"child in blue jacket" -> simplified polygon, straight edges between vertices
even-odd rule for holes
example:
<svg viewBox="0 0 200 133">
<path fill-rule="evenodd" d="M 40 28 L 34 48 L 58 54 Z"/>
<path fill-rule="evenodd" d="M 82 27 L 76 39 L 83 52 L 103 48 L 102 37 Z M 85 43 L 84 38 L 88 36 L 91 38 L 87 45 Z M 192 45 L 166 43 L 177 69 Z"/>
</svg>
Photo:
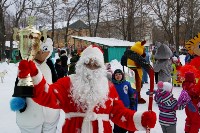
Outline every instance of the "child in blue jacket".
<svg viewBox="0 0 200 133">
<path fill-rule="evenodd" d="M 112 81 L 115 86 L 116 89 L 118 93 L 120 99 L 124 104 L 124 106 L 132 110 L 137 110 L 138 100 L 138 95 L 136 90 L 132 88 L 130 82 L 126 81 L 124 77 L 124 75 L 122 71 L 123 70 L 117 69 L 116 69 L 113 74 L 112 77 Z M 116 125 L 114 125 L 114 127 L 113 132 L 116 133 L 125 133 L 128 131 L 124 129 Z M 133 133 L 134 132 L 130 132 L 129 130 L 129 133 Z"/>
</svg>

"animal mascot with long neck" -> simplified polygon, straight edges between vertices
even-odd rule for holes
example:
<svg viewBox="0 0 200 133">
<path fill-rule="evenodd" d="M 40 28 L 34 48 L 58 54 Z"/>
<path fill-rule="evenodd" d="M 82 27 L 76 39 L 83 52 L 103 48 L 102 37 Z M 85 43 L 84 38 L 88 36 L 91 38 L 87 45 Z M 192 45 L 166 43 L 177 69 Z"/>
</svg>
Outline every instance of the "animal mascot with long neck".
<svg viewBox="0 0 200 133">
<path fill-rule="evenodd" d="M 138 93 L 138 102 L 139 104 L 143 104 L 147 102 L 141 97 L 142 80 L 142 76 L 143 74 L 142 72 L 142 68 L 149 74 L 150 80 L 150 90 L 152 93 L 154 86 L 154 71 L 151 65 L 146 61 L 144 57 L 145 57 L 144 45 L 146 42 L 147 41 L 144 41 L 140 42 L 136 42 L 130 49 L 125 52 L 125 56 L 127 56 L 127 67 L 128 67 L 134 71 L 135 73 L 136 89 Z M 151 93 L 149 100 L 149 108 L 151 111 L 152 105 L 152 95 Z"/>
<path fill-rule="evenodd" d="M 191 98 L 191 103 L 193 104 L 193 108 L 191 108 L 191 104 L 187 105 L 185 109 L 186 116 L 185 129 L 185 133 L 198 133 L 200 128 L 200 33 L 188 41 L 185 45 L 185 46 L 192 58 L 191 58 L 190 62 L 186 63 L 186 65 L 182 66 L 180 70 L 180 75 L 183 80 L 183 82 L 182 86 L 184 90 L 186 90 Z"/>
<path fill-rule="evenodd" d="M 11 100 L 11 109 L 16 112 L 16 120 L 17 124 L 20 129 L 21 133 L 56 133 L 57 127 L 57 125 L 59 121 L 60 114 L 60 110 L 56 109 L 54 109 L 42 106 L 33 101 L 32 98 L 25 97 L 21 98 L 22 97 L 16 97 Z M 45 77 L 47 83 L 50 84 L 52 83 L 52 77 L 53 77 L 57 76 L 52 74 L 54 68 L 50 68 L 49 65 L 50 60 L 47 60 L 51 55 L 53 51 L 52 40 L 48 37 L 44 42 L 44 40 L 40 42 L 41 46 L 40 45 L 40 50 L 37 54 L 34 61 L 37 66 Z M 23 99 L 24 101 L 25 104 L 23 104 Z M 17 108 L 16 105 L 19 105 Z"/>
</svg>

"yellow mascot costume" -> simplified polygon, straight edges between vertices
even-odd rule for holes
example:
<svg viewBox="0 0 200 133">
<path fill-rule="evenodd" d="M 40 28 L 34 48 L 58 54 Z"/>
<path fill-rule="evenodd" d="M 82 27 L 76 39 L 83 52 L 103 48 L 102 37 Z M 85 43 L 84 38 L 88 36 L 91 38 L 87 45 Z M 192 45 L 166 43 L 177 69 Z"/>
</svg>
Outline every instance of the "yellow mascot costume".
<svg viewBox="0 0 200 133">
<path fill-rule="evenodd" d="M 138 91 L 138 103 L 146 103 L 146 101 L 142 98 L 141 97 L 140 93 L 142 85 L 142 76 L 143 74 L 141 65 L 137 64 L 133 59 L 132 61 L 129 57 L 127 60 L 127 67 L 128 67 L 134 71 L 135 73 L 135 78 L 136 84 L 135 82 L 137 93 Z M 143 41 L 141 42 L 136 42 L 130 49 L 130 50 L 135 52 L 140 55 L 140 56 L 145 57 L 144 45 L 146 42 L 147 41 Z"/>
</svg>

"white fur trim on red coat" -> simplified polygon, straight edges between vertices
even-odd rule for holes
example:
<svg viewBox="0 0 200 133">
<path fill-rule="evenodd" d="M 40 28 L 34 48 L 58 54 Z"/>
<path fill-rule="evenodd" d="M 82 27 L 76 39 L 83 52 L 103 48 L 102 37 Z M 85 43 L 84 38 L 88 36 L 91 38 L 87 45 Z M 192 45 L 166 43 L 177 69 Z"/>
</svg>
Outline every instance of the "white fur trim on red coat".
<svg viewBox="0 0 200 133">
<path fill-rule="evenodd" d="M 33 85 L 37 85 L 42 81 L 43 77 L 43 76 L 40 70 L 38 68 L 38 74 L 32 77 L 33 83 Z"/>
<path fill-rule="evenodd" d="M 142 116 L 143 112 L 135 112 L 133 116 L 133 121 L 135 125 L 135 128 L 138 130 L 144 130 L 146 129 L 142 126 L 141 119 L 142 121 Z"/>
</svg>

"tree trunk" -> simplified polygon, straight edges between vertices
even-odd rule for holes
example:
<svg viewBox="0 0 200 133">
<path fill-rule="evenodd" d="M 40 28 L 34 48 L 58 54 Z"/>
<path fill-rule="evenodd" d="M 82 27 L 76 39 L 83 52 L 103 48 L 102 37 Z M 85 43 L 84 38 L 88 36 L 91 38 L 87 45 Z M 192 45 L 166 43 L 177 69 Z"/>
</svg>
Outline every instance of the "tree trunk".
<svg viewBox="0 0 200 133">
<path fill-rule="evenodd" d="M 132 21 L 132 11 L 133 5 L 132 0 L 128 1 L 127 9 L 128 7 L 127 12 L 128 12 L 128 16 L 127 20 L 128 18 L 127 23 L 127 40 L 130 41 L 132 40 L 132 33 L 131 35 L 132 31 L 132 25 L 131 27 Z"/>
<path fill-rule="evenodd" d="M 122 29 L 123 39 L 126 40 L 127 38 L 127 36 L 125 26 L 125 19 L 126 18 L 122 17 Z"/>
<path fill-rule="evenodd" d="M 90 17 L 90 1 L 91 0 L 87 1 L 87 17 L 89 28 L 89 33 L 92 38 L 92 30 L 90 20 L 91 22 Z"/>
<path fill-rule="evenodd" d="M 179 53 L 179 27 L 180 15 L 180 11 L 181 9 L 180 4 L 180 0 L 177 0 L 177 7 L 176 20 L 176 52 Z"/>
<path fill-rule="evenodd" d="M 68 18 L 67 25 L 65 30 L 65 46 L 68 47 L 68 43 L 67 42 L 68 42 L 68 32 L 69 32 L 69 28 L 68 27 L 69 27 L 69 22 L 70 20 Z M 67 44 L 67 45 L 66 45 Z M 75 44 L 74 44 L 75 45 Z"/>
<path fill-rule="evenodd" d="M 131 32 L 132 34 L 131 30 L 132 31 L 131 27 L 131 23 L 132 19 L 131 15 L 128 16 L 127 29 L 127 40 L 130 41 L 131 41 L 131 37 L 132 35 Z"/>
<path fill-rule="evenodd" d="M 5 37 L 5 32 L 4 17 L 3 10 L 1 6 L 0 7 L 0 44 L 1 48 L 0 53 L 0 61 L 5 58 L 5 53 L 4 55 L 5 49 L 5 39 L 6 35 Z"/>
<path fill-rule="evenodd" d="M 53 48 L 54 46 L 54 20 L 55 14 L 54 7 L 54 3 L 53 1 L 52 12 L 53 12 L 52 17 L 52 35 L 51 35 L 53 42 Z"/>
<path fill-rule="evenodd" d="M 97 20 L 96 25 L 94 31 L 94 36 L 95 38 L 97 33 L 99 22 L 99 18 L 100 20 L 99 16 L 100 18 L 101 8 L 101 0 L 98 0 L 98 9 Z"/>
</svg>

